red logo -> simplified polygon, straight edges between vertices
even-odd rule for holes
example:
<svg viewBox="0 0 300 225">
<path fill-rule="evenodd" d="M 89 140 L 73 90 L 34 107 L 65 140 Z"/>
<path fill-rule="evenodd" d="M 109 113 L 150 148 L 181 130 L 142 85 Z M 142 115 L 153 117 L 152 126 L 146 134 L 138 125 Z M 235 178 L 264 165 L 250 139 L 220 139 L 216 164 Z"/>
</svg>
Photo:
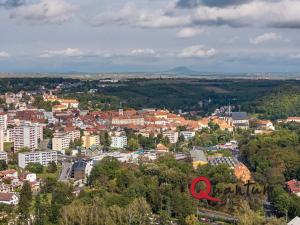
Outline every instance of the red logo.
<svg viewBox="0 0 300 225">
<path fill-rule="evenodd" d="M 199 200 L 204 199 L 217 202 L 220 202 L 221 200 L 217 198 L 215 198 L 209 195 L 211 192 L 211 188 L 212 186 L 210 180 L 204 176 L 200 176 L 192 181 L 190 188 L 190 192 L 194 198 L 198 199 Z M 196 190 L 196 185 L 200 182 L 204 182 L 206 186 L 205 189 L 206 190 L 200 190 L 198 193 Z"/>
</svg>

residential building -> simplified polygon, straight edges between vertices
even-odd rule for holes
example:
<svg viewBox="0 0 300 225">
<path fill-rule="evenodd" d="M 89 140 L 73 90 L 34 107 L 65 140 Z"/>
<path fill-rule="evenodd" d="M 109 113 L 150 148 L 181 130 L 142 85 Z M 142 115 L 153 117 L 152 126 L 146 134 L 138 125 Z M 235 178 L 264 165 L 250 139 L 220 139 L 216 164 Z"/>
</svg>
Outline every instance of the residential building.
<svg viewBox="0 0 300 225">
<path fill-rule="evenodd" d="M 236 128 L 245 129 L 249 129 L 249 120 L 248 116 L 246 112 L 232 112 L 231 118 L 230 119 L 231 125 L 235 127 Z"/>
<path fill-rule="evenodd" d="M 292 180 L 291 180 L 287 182 L 286 183 L 287 188 L 290 192 L 295 194 L 300 197 L 300 181 L 298 181 L 294 179 Z"/>
<path fill-rule="evenodd" d="M 178 132 L 174 131 L 165 131 L 164 133 L 163 131 L 163 135 L 164 137 L 168 137 L 168 138 L 170 142 L 170 143 L 174 144 L 178 142 L 178 138 L 179 136 Z"/>
<path fill-rule="evenodd" d="M 194 150 L 190 151 L 190 154 L 193 167 L 195 169 L 200 166 L 205 165 L 208 163 L 207 158 L 202 150 L 192 149 Z"/>
<path fill-rule="evenodd" d="M 185 139 L 186 140 L 191 140 L 195 135 L 195 131 L 181 131 L 180 133 L 180 137 L 182 135 Z"/>
<path fill-rule="evenodd" d="M 114 125 L 137 125 L 144 126 L 145 122 L 143 117 L 135 116 L 120 116 L 116 117 L 113 117 L 111 121 L 111 124 Z"/>
<path fill-rule="evenodd" d="M 0 128 L 0 154 L 3 150 L 4 152 L 4 130 Z"/>
<path fill-rule="evenodd" d="M 25 172 L 21 174 L 20 173 L 19 179 L 22 181 L 26 181 L 24 180 L 31 182 L 29 183 L 33 182 L 36 182 L 37 178 L 37 175 L 35 173 Z"/>
<path fill-rule="evenodd" d="M 84 160 L 80 159 L 78 161 L 73 164 L 71 172 L 70 177 L 75 179 L 76 180 L 84 180 L 86 176 L 85 171 L 86 171 L 86 167 L 87 163 Z"/>
<path fill-rule="evenodd" d="M 43 165 L 43 166 L 47 166 L 49 162 L 55 161 L 53 162 L 57 163 L 57 152 L 55 151 L 35 151 L 37 152 L 32 152 L 18 153 L 18 165 L 19 167 L 24 169 L 29 163 L 39 163 Z"/>
<path fill-rule="evenodd" d="M 100 143 L 100 139 L 99 135 L 91 135 L 88 133 L 87 133 L 83 136 L 82 137 L 82 144 L 83 142 L 82 146 L 85 148 L 89 148 L 94 145 L 99 145 Z"/>
<path fill-rule="evenodd" d="M 59 151 L 61 151 L 69 148 L 69 147 L 71 140 L 70 134 L 65 132 L 57 132 L 54 135 L 53 139 L 52 137 L 52 150 Z"/>
<path fill-rule="evenodd" d="M 8 157 L 7 152 L 3 151 L 0 151 L 0 160 L 4 160 L 4 161 L 8 162 Z"/>
<path fill-rule="evenodd" d="M 270 120 L 258 120 L 257 123 L 259 129 L 264 130 L 269 130 L 274 131 L 275 129 L 274 125 L 273 124 Z"/>
<path fill-rule="evenodd" d="M 10 169 L 6 170 L 0 171 L 0 177 L 3 178 L 8 178 L 17 179 L 18 177 L 18 172 L 14 169 Z"/>
<path fill-rule="evenodd" d="M 10 205 L 17 205 L 19 201 L 19 200 L 18 196 L 14 193 L 1 193 L 0 191 L 0 203 Z"/>
<path fill-rule="evenodd" d="M 77 109 L 79 106 L 79 102 L 75 99 L 58 99 L 58 101 L 59 101 L 61 105 L 65 106 L 67 108 L 72 108 Z"/>
<path fill-rule="evenodd" d="M 124 134 L 123 136 L 112 136 L 111 139 L 111 143 L 110 147 L 115 148 L 125 148 L 123 147 L 127 146 L 127 138 Z"/>
<path fill-rule="evenodd" d="M 3 129 L 1 130 L 6 130 L 7 128 L 8 123 L 7 114 L 1 112 L 0 115 L 0 130 Z"/>
<path fill-rule="evenodd" d="M 30 123 L 26 123 L 22 124 L 20 126 L 14 127 L 13 131 L 14 149 L 15 151 L 19 151 L 21 148 L 26 147 L 32 150 L 32 151 L 38 148 L 38 144 L 39 140 L 42 136 L 42 131 L 40 127 L 35 124 L 36 125 L 28 124 Z"/>
<path fill-rule="evenodd" d="M 300 123 L 300 117 L 288 117 L 286 120 L 286 122 L 295 122 Z"/>
</svg>

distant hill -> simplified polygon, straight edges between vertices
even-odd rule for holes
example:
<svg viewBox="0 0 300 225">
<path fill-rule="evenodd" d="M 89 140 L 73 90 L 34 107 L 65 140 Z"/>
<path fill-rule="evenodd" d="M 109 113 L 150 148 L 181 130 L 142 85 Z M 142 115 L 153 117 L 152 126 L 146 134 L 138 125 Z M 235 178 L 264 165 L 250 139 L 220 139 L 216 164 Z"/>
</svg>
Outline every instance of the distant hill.
<svg viewBox="0 0 300 225">
<path fill-rule="evenodd" d="M 186 67 L 182 67 L 184 66 L 180 67 L 176 67 L 168 71 L 166 71 L 167 73 L 176 74 L 196 74 L 199 72 L 195 71 L 194 71 Z"/>
</svg>

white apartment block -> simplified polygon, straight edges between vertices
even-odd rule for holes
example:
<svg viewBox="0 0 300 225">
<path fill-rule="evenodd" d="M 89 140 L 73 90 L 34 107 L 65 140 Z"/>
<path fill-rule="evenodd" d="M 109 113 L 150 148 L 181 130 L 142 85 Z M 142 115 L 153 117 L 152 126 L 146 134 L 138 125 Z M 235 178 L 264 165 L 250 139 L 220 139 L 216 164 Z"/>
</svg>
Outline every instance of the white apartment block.
<svg viewBox="0 0 300 225">
<path fill-rule="evenodd" d="M 195 135 L 195 131 L 181 131 L 180 133 L 180 137 L 181 135 L 184 136 L 185 140 L 191 140 Z"/>
<path fill-rule="evenodd" d="M 111 139 L 112 143 L 111 141 L 111 147 L 114 148 L 124 148 L 127 144 L 127 137 L 125 136 L 112 136 Z"/>
<path fill-rule="evenodd" d="M 8 162 L 8 157 L 6 152 L 2 151 L 0 151 L 0 160 L 4 160 L 4 161 Z"/>
<path fill-rule="evenodd" d="M 173 144 L 177 143 L 179 135 L 178 132 L 170 131 L 165 131 L 167 132 L 163 132 L 163 136 L 165 137 L 169 137 L 167 138 L 171 141 L 169 142 Z"/>
<path fill-rule="evenodd" d="M 23 124 L 17 127 L 14 127 L 13 137 L 14 143 L 14 149 L 15 151 L 19 151 L 21 148 L 26 147 L 30 148 L 32 151 L 38 148 L 38 142 L 39 138 L 41 135 L 41 130 L 35 125 L 27 124 Z"/>
<path fill-rule="evenodd" d="M 30 152 L 22 153 L 18 153 L 18 165 L 19 167 L 24 169 L 29 163 L 39 163 L 44 166 L 47 166 L 49 162 L 55 161 L 53 162 L 57 163 L 57 152 L 55 151 L 37 151 L 35 152 Z"/>
<path fill-rule="evenodd" d="M 65 149 L 68 149 L 71 141 L 71 137 L 69 133 L 63 132 L 56 132 L 52 140 L 52 150 L 57 151 L 61 151 Z"/>
<path fill-rule="evenodd" d="M 0 113 L 0 129 L 5 130 L 7 129 L 8 122 L 7 118 L 7 114 L 3 113 Z"/>
<path fill-rule="evenodd" d="M 4 131 L 4 142 L 14 142 L 13 135 L 14 137 L 14 129 L 6 129 L 8 130 Z"/>
<path fill-rule="evenodd" d="M 4 129 L 3 131 L 0 127 L 0 152 L 3 151 L 4 151 Z"/>
</svg>

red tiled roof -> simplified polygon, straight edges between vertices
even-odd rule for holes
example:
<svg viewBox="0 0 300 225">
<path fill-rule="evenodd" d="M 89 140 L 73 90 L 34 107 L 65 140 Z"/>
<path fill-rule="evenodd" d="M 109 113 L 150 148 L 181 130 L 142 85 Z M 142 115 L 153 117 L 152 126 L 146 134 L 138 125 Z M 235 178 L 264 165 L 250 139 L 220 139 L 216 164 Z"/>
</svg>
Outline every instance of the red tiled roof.
<svg viewBox="0 0 300 225">
<path fill-rule="evenodd" d="M 14 194 L 12 193 L 0 193 L 0 201 L 11 201 Z"/>
<path fill-rule="evenodd" d="M 299 193 L 300 191 L 300 181 L 298 181 L 294 179 L 295 180 L 291 180 L 287 182 L 286 183 L 287 187 L 289 188 L 291 192 L 295 193 Z"/>
</svg>

